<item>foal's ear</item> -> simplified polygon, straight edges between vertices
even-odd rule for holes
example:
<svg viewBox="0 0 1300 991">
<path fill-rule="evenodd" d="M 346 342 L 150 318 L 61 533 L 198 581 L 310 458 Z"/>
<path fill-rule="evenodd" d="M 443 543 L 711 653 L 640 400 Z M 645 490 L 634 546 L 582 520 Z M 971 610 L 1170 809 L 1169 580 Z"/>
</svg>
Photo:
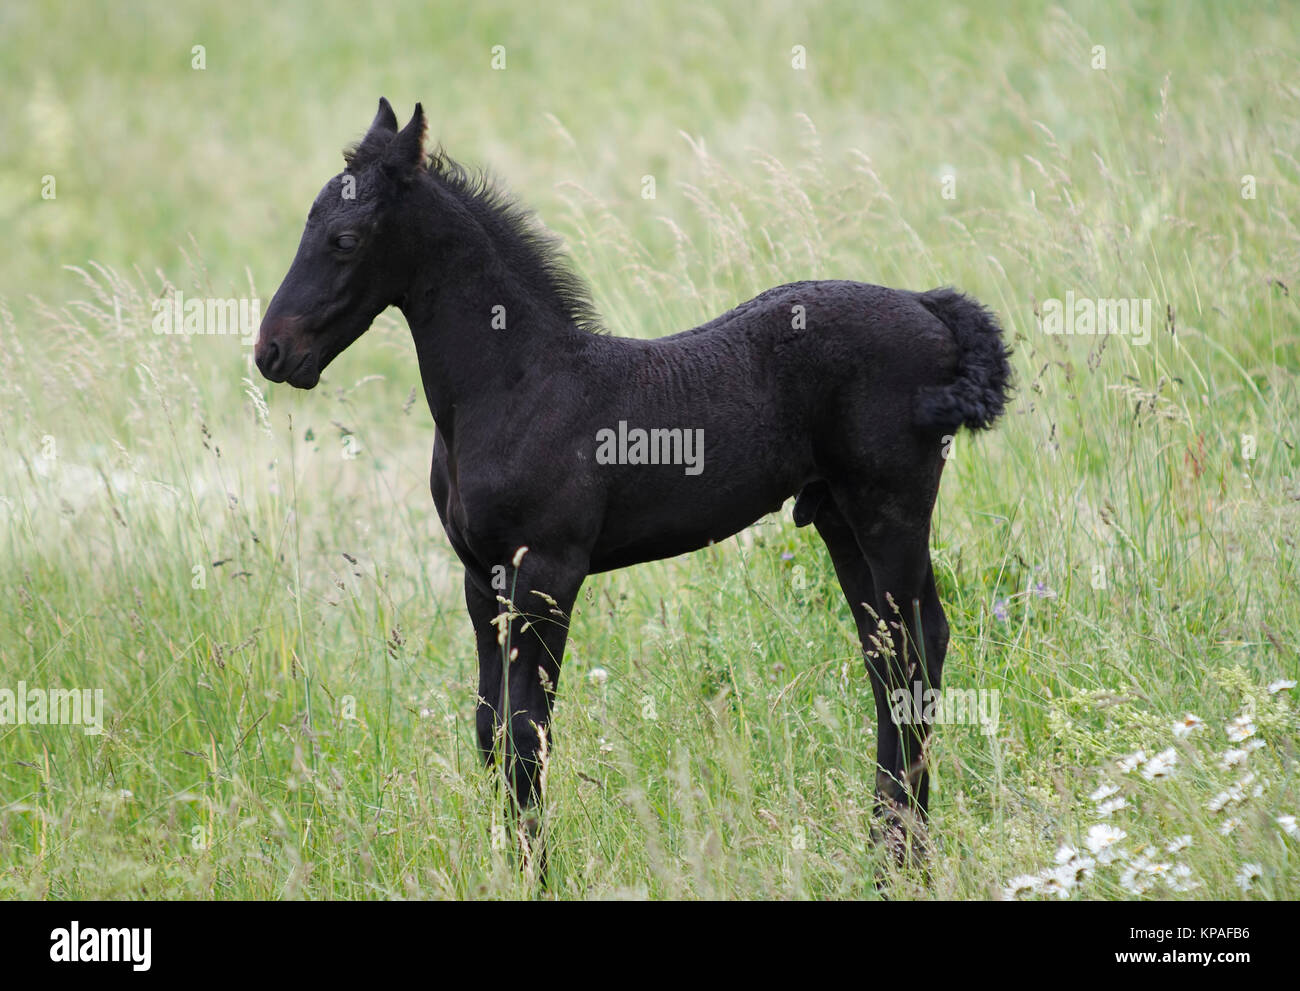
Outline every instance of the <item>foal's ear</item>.
<svg viewBox="0 0 1300 991">
<path fill-rule="evenodd" d="M 391 142 L 385 155 L 383 166 L 386 171 L 395 178 L 406 180 L 424 165 L 424 145 L 427 123 L 421 104 L 417 103 L 412 118 Z"/>
<path fill-rule="evenodd" d="M 370 127 L 370 132 L 382 131 L 387 132 L 390 136 L 398 130 L 398 122 L 391 104 L 382 95 L 379 100 L 378 109 Z"/>
<path fill-rule="evenodd" d="M 378 110 L 364 138 L 353 147 L 344 152 L 345 163 L 350 168 L 380 156 L 391 142 L 398 129 L 398 122 L 391 105 L 385 98 L 380 97 Z"/>
</svg>

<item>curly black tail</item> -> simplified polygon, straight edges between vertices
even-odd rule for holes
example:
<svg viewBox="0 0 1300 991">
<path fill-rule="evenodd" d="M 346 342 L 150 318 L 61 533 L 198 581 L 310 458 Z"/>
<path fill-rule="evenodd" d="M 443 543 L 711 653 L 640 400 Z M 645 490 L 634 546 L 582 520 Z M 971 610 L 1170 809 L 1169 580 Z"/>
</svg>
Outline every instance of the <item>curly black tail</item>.
<svg viewBox="0 0 1300 991">
<path fill-rule="evenodd" d="M 1009 351 L 1003 343 L 1002 330 L 993 313 L 975 300 L 951 288 L 941 288 L 917 294 L 918 301 L 949 328 L 955 339 L 959 352 L 956 376 L 950 384 L 924 387 L 919 390 L 914 409 L 915 422 L 921 429 L 949 433 L 963 426 L 973 430 L 989 429 L 1004 411 L 1010 390 Z"/>
</svg>

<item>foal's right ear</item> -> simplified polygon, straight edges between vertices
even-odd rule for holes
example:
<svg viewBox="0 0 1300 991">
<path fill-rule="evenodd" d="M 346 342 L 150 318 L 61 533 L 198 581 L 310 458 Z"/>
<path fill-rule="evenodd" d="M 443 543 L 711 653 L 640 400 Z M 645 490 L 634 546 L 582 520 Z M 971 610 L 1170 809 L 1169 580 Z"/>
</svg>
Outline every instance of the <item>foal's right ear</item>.
<svg viewBox="0 0 1300 991">
<path fill-rule="evenodd" d="M 389 146 L 381 166 L 392 178 L 405 182 L 424 164 L 424 145 L 427 128 L 427 121 L 420 103 L 416 103 L 412 117 L 408 124 L 398 133 Z"/>
</svg>

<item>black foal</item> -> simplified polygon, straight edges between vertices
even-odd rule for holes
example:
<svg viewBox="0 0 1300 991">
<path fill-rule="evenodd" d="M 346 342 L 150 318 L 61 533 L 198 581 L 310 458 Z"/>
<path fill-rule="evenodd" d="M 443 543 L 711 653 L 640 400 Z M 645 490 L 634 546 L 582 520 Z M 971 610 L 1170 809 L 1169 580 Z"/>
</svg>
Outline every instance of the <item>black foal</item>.
<svg viewBox="0 0 1300 991">
<path fill-rule="evenodd" d="M 564 653 L 570 612 L 586 575 L 691 551 L 734 534 L 796 495 L 795 522 L 815 525 L 827 545 L 866 653 L 879 726 L 876 790 L 881 812 L 901 829 L 927 814 L 927 723 L 890 716 L 894 691 L 938 688 L 949 634 L 928 551 L 930 521 L 947 445 L 957 428 L 987 429 L 1004 410 L 1010 370 L 998 323 L 986 309 L 951 289 L 917 293 L 846 281 L 810 281 L 776 287 L 693 330 L 655 340 L 619 339 L 599 333 L 584 289 L 520 209 L 439 153 L 427 160 L 422 108 L 402 129 L 383 99 L 366 137 L 345 154 L 346 170 L 327 183 L 310 210 L 298 252 L 261 325 L 255 359 L 265 377 L 310 390 L 328 363 L 359 337 L 386 306 L 398 306 L 410 325 L 435 430 L 431 490 L 450 543 L 465 566 L 465 600 L 476 631 L 480 671 L 477 738 L 486 758 L 503 757 L 515 804 L 532 834 L 540 822 L 539 760 Z"/>
</svg>

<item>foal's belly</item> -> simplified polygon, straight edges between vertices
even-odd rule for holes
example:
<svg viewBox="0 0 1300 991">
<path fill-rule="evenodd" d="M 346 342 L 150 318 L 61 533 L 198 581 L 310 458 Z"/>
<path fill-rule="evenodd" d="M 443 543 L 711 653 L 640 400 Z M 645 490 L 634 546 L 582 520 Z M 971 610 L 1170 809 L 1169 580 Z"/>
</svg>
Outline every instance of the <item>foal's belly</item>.
<svg viewBox="0 0 1300 991">
<path fill-rule="evenodd" d="M 604 572 L 642 562 L 663 559 L 696 550 L 731 536 L 770 513 L 777 511 L 788 497 L 794 494 L 795 488 L 781 485 L 741 494 L 718 493 L 701 486 L 696 498 L 683 497 L 658 499 L 652 504 L 637 504 L 640 500 L 616 501 L 608 506 L 603 528 L 591 553 L 590 573 Z"/>
</svg>

